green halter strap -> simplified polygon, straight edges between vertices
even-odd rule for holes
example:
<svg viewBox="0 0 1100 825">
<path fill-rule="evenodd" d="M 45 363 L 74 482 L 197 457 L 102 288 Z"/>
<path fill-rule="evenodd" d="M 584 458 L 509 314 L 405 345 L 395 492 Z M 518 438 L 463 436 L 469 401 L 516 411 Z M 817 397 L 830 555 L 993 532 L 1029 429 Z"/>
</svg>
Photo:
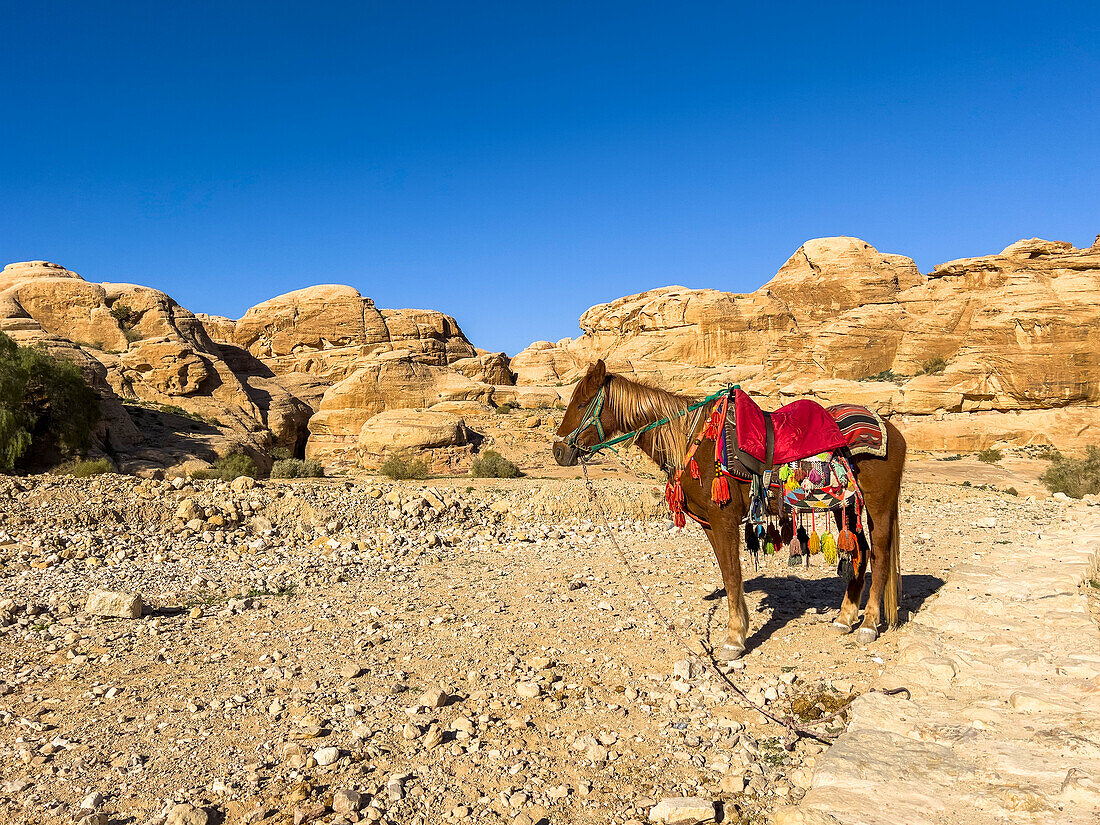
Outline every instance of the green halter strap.
<svg viewBox="0 0 1100 825">
<path fill-rule="evenodd" d="M 662 418 L 643 427 L 605 441 L 602 425 L 599 421 L 599 416 L 602 411 L 604 400 L 604 387 L 602 386 L 586 410 L 586 418 L 582 420 L 582 424 L 564 439 L 573 447 L 578 447 L 575 440 L 578 435 L 594 423 L 590 417 L 594 412 L 596 418 L 595 425 L 601 441 L 591 447 L 579 448 L 590 455 L 606 448 L 614 449 L 615 445 L 636 438 L 648 431 L 671 422 L 674 418 L 679 418 L 733 391 L 736 387 L 728 387 L 712 394 L 701 400 L 690 405 L 683 411 L 673 416 Z"/>
</svg>

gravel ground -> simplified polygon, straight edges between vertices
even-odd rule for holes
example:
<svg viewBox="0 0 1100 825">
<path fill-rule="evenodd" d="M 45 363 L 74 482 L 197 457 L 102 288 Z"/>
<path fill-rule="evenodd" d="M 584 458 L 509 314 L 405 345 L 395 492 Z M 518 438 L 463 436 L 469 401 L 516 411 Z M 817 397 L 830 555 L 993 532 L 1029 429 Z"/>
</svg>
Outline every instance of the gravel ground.
<svg viewBox="0 0 1100 825">
<path fill-rule="evenodd" d="M 0 822 L 249 823 L 641 822 L 662 798 L 688 796 L 714 801 L 724 822 L 764 822 L 776 805 L 801 797 L 822 745 L 802 739 L 792 753 L 782 749 L 782 732 L 695 671 L 652 616 L 591 521 L 584 490 L 576 479 L 381 483 L 380 479 L 303 482 L 144 481 L 115 475 L 86 480 L 41 476 L 0 480 Z M 821 564 L 793 570 L 778 556 L 745 567 L 752 624 L 748 656 L 726 669 L 757 700 L 812 718 L 866 689 L 897 654 L 896 632 L 863 649 L 828 629 L 842 595 L 841 581 Z M 979 560 L 992 544 L 1031 546 L 1073 505 L 942 483 L 912 482 L 903 493 L 905 610 L 916 611 L 959 563 Z M 726 621 L 717 565 L 699 529 L 672 529 L 652 481 L 602 478 L 598 484 L 643 586 L 689 637 L 720 643 Z M 140 593 L 146 606 L 140 618 L 105 618 L 84 612 L 90 590 Z"/>
</svg>

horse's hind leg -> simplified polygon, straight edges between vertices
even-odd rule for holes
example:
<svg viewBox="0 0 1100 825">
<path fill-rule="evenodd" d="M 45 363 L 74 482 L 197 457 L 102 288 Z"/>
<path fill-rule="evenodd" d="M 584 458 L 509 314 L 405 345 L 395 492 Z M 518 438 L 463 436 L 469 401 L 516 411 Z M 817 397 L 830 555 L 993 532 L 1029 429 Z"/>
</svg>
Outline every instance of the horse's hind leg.
<svg viewBox="0 0 1100 825">
<path fill-rule="evenodd" d="M 834 631 L 843 634 L 850 633 L 854 627 L 859 615 L 859 606 L 866 579 L 866 574 L 868 565 L 869 549 L 860 537 L 859 539 L 861 550 L 858 568 L 854 570 L 854 576 L 848 583 L 839 613 L 833 624 Z M 845 518 L 842 514 L 836 512 L 835 517 L 838 529 L 843 529 Z"/>
<path fill-rule="evenodd" d="M 837 618 L 833 623 L 834 630 L 845 635 L 851 632 L 858 618 L 860 601 L 865 584 L 869 552 L 861 539 L 860 544 L 863 552 L 860 553 L 860 562 L 852 579 L 848 583 L 843 601 Z"/>
<path fill-rule="evenodd" d="M 874 521 L 871 534 L 873 549 L 871 555 L 871 570 L 872 578 L 863 620 L 858 633 L 858 641 L 862 644 L 873 642 L 878 636 L 882 618 L 883 599 L 887 583 L 891 580 L 889 567 L 892 563 L 891 550 L 895 513 L 882 513 Z"/>
</svg>

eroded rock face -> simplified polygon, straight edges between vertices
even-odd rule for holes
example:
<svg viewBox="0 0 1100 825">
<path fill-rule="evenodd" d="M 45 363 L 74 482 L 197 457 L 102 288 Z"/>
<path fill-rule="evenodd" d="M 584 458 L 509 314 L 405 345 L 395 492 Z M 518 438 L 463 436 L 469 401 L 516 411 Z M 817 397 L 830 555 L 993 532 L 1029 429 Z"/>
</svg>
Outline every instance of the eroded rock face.
<svg viewBox="0 0 1100 825">
<path fill-rule="evenodd" d="M 367 419 L 360 430 L 357 441 L 358 451 L 369 460 L 378 458 L 388 453 L 397 453 L 407 450 L 431 449 L 466 444 L 467 436 L 465 421 L 459 416 L 445 411 L 396 409 L 382 412 Z"/>
<path fill-rule="evenodd" d="M 121 468 L 136 471 L 196 466 L 234 449 L 246 449 L 263 466 L 272 447 L 283 446 L 301 455 L 311 431 L 316 434 L 309 454 L 357 463 L 359 433 L 366 419 L 386 409 L 427 406 L 445 401 L 490 401 L 494 382 L 514 383 L 506 355 L 480 352 L 466 339 L 454 318 L 434 310 L 381 310 L 354 288 L 340 285 L 315 286 L 282 295 L 251 308 L 240 320 L 193 314 L 157 290 L 131 284 L 93 284 L 58 265 L 40 261 L 9 265 L 0 274 L 0 328 L 23 342 L 41 342 L 81 363 L 103 401 L 105 420 L 100 429 L 100 445 L 122 455 Z"/>
<path fill-rule="evenodd" d="M 325 394 L 318 411 L 309 421 L 310 436 L 306 450 L 307 457 L 327 463 L 336 461 L 347 464 L 357 464 L 358 437 L 367 420 L 388 409 L 425 408 L 446 401 L 489 401 L 494 389 L 446 368 L 422 364 L 400 357 L 390 359 L 366 364 L 347 378 L 331 387 Z"/>
<path fill-rule="evenodd" d="M 883 254 L 856 238 L 832 238 L 806 242 L 762 289 L 746 295 L 676 287 L 654 290 L 591 308 L 581 319 L 582 337 L 533 344 L 511 360 L 519 384 L 552 385 L 575 381 L 591 361 L 603 356 L 612 370 L 697 395 L 733 381 L 776 404 L 808 395 L 832 403 L 851 400 L 896 416 L 915 448 L 968 450 L 991 444 L 1051 443 L 1073 450 L 1095 442 L 1100 428 L 1100 247 L 1076 249 L 1069 244 L 1035 239 L 1017 242 L 996 255 L 941 264 L 926 279 L 907 257 Z"/>
<path fill-rule="evenodd" d="M 351 346 L 367 346 L 389 340 L 389 333 L 381 314 L 370 298 L 364 298 L 355 288 L 339 285 L 311 286 L 279 296 L 252 307 L 233 327 L 233 341 L 259 357 L 284 356 L 303 351 L 330 349 Z"/>
</svg>

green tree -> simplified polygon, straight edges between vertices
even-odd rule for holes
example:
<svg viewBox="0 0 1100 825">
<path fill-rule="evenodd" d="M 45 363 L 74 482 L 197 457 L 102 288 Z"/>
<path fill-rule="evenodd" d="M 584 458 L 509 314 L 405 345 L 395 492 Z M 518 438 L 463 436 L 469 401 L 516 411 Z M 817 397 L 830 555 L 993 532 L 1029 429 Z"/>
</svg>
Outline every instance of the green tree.
<svg viewBox="0 0 1100 825">
<path fill-rule="evenodd" d="M 33 419 L 29 419 L 24 405 L 26 379 L 20 363 L 18 347 L 10 337 L 0 332 L 0 469 L 11 470 L 31 445 L 30 429 L 34 424 Z"/>
<path fill-rule="evenodd" d="M 70 361 L 52 356 L 45 348 L 20 346 L 0 332 L 0 469 L 9 469 L 29 461 L 41 462 L 84 453 L 90 443 L 91 433 L 100 416 L 98 398 L 85 381 L 79 367 Z"/>
</svg>

